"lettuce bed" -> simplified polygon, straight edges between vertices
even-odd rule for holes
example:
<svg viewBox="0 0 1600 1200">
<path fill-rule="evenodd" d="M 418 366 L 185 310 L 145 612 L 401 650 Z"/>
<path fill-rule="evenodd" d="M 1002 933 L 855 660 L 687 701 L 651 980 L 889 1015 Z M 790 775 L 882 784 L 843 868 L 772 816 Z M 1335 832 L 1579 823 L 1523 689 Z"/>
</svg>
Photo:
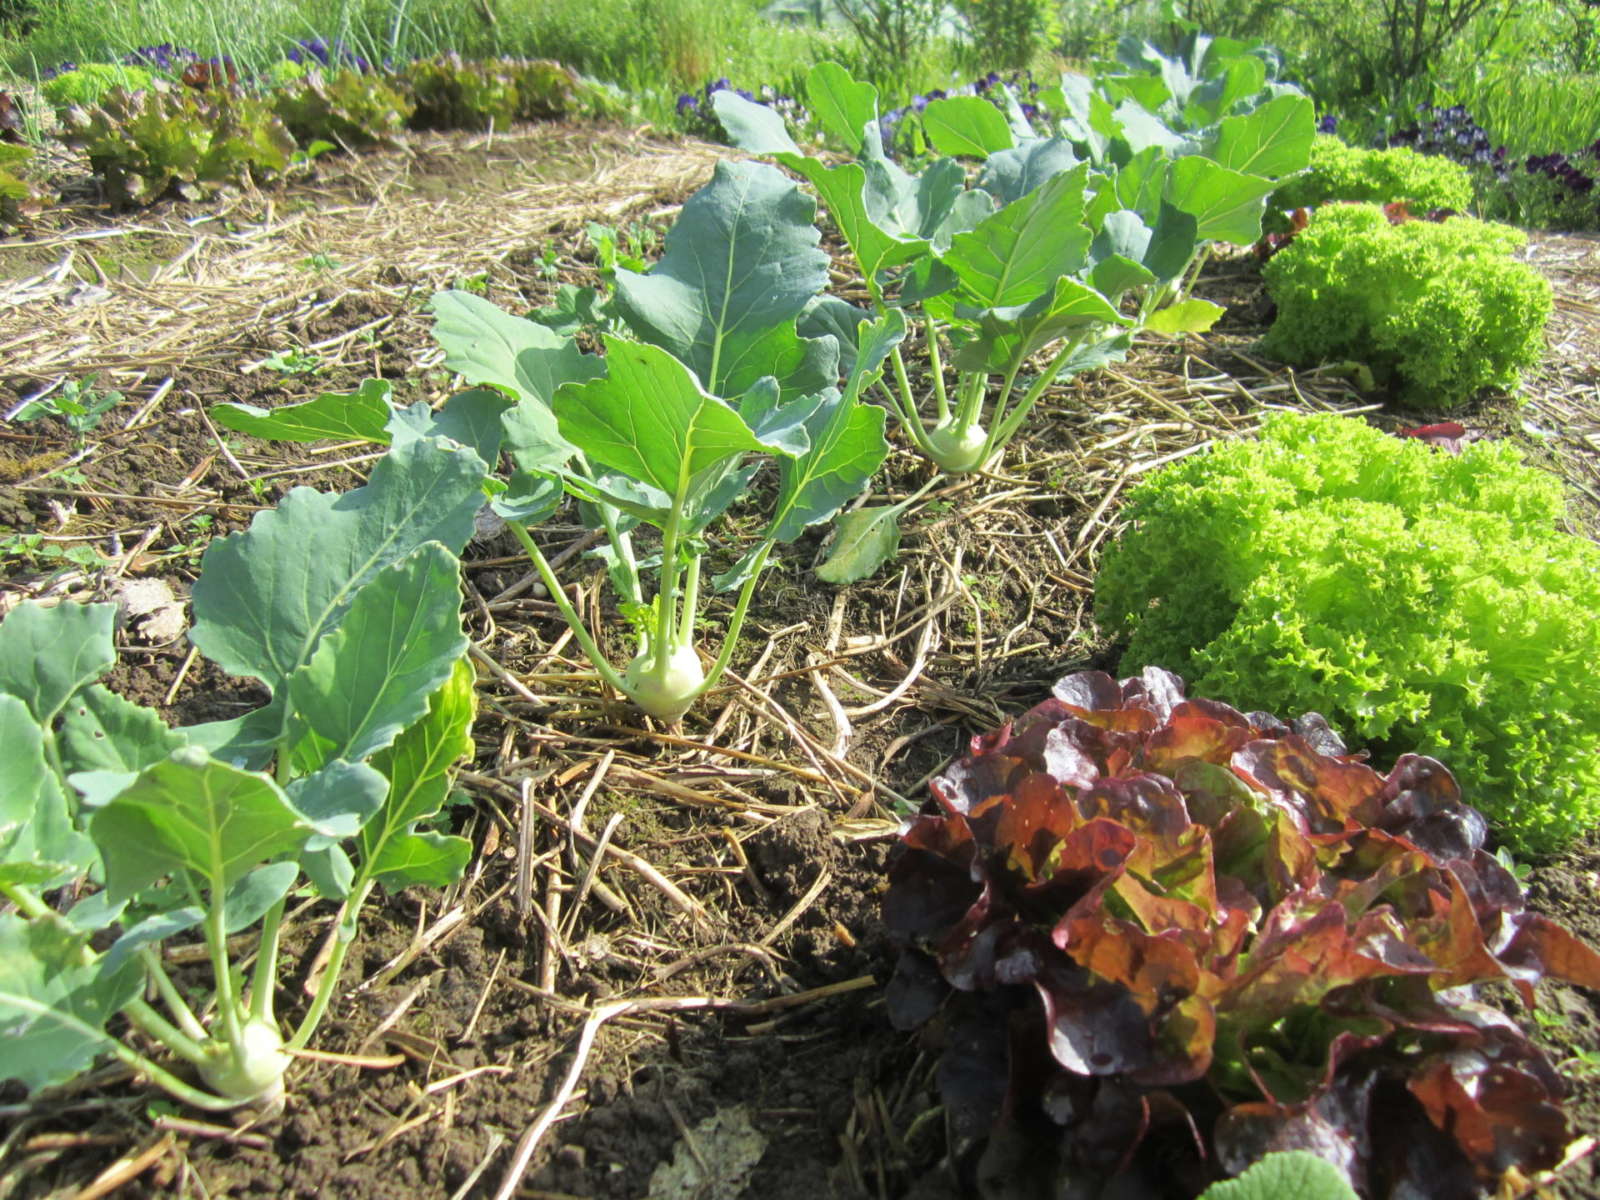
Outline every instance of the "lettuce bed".
<svg viewBox="0 0 1600 1200">
<path fill-rule="evenodd" d="M 1484 441 L 1470 445 L 1459 457 L 1335 416 L 1284 416 L 1269 421 L 1261 438 L 1217 447 L 1162 471 L 1130 495 L 1127 530 L 1106 557 L 1097 585 L 1097 617 L 1111 635 L 1128 639 L 1124 671 L 1156 663 L 1187 675 L 1200 694 L 1292 711 L 1314 709 L 1375 750 L 1414 749 L 1447 761 L 1469 798 L 1514 846 L 1536 852 L 1556 848 L 1600 820 L 1600 693 L 1593 687 L 1593 664 L 1600 660 L 1600 548 L 1556 529 L 1565 505 L 1557 479 L 1522 465 L 1513 447 Z"/>
</svg>

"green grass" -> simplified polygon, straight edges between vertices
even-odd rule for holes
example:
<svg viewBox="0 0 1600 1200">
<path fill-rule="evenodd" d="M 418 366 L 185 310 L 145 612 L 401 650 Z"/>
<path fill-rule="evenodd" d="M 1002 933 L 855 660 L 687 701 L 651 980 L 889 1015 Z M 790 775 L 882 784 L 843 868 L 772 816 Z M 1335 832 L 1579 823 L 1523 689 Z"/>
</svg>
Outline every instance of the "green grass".
<svg viewBox="0 0 1600 1200">
<path fill-rule="evenodd" d="M 1501 68 L 1464 79 L 1441 89 L 1442 102 L 1463 104 L 1496 141 L 1506 143 L 1509 153 L 1518 156 L 1576 151 L 1593 143 L 1600 134 L 1600 74 L 1529 73 Z"/>
<path fill-rule="evenodd" d="M 342 41 L 371 61 L 402 60 L 454 50 L 469 58 L 499 55 L 554 58 L 588 76 L 618 85 L 630 95 L 638 119 L 669 124 L 677 96 L 723 76 L 752 91 L 766 84 L 795 95 L 811 65 L 830 58 L 863 73 L 860 51 L 848 30 L 795 27 L 766 20 L 760 14 L 762 0 L 470 0 L 261 0 L 251 7 L 220 5 L 213 0 L 37 0 L 35 26 L 25 35 L 0 33 L 0 72 L 26 80 L 63 61 L 112 61 L 136 47 L 171 42 L 208 56 L 225 55 L 250 72 L 280 60 L 295 40 L 315 36 Z M 912 91 L 950 84 L 957 61 L 955 47 L 935 42 L 922 61 L 904 68 L 885 101 L 902 103 Z"/>
</svg>

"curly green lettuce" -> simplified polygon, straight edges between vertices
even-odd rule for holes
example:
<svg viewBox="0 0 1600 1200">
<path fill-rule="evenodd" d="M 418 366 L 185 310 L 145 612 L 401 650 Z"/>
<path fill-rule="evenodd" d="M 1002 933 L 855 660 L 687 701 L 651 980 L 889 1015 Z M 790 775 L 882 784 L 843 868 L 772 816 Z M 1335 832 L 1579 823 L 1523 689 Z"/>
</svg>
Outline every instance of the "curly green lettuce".
<svg viewBox="0 0 1600 1200">
<path fill-rule="evenodd" d="M 1478 441 L 1457 457 L 1338 416 L 1283 416 L 1269 421 L 1260 440 L 1222 445 L 1163 470 L 1132 494 L 1125 513 L 1131 524 L 1106 557 L 1096 587 L 1097 616 L 1108 633 L 1128 641 L 1123 674 L 1155 663 L 1190 677 L 1198 694 L 1283 710 L 1319 712 L 1379 754 L 1403 747 L 1437 757 L 1457 773 L 1468 801 L 1489 815 L 1510 845 L 1537 853 L 1557 848 L 1600 820 L 1600 699 L 1592 677 L 1600 651 L 1600 547 L 1557 528 L 1565 506 L 1560 483 L 1549 474 L 1524 466 L 1510 445 Z"/>
<path fill-rule="evenodd" d="M 1402 146 L 1377 151 L 1350 146 L 1334 135 L 1319 134 L 1313 142 L 1308 170 L 1286 183 L 1272 198 L 1272 207 L 1286 209 L 1320 205 L 1333 201 L 1384 203 L 1405 201 L 1416 211 L 1444 208 L 1464 211 L 1473 203 L 1474 195 L 1471 175 L 1464 166 L 1444 157 L 1424 155 Z"/>
<path fill-rule="evenodd" d="M 1514 228 L 1463 217 L 1442 222 L 1408 221 L 1393 225 L 1377 205 L 1330 205 L 1317 210 L 1307 229 L 1263 267 L 1263 274 L 1279 312 L 1260 349 L 1285 362 L 1304 365 L 1354 359 L 1369 365 L 1378 381 L 1393 386 L 1403 401 L 1432 409 L 1464 405 L 1485 388 L 1516 389 L 1523 371 L 1540 361 L 1544 327 L 1552 309 L 1551 286 L 1535 269 L 1510 257 L 1527 239 Z"/>
</svg>

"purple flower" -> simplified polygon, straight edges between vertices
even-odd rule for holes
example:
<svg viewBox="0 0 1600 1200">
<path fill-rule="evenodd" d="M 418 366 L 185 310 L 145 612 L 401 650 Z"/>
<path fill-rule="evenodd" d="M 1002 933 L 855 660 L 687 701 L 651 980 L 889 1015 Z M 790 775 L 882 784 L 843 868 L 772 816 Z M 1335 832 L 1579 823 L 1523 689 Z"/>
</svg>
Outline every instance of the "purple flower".
<svg viewBox="0 0 1600 1200">
<path fill-rule="evenodd" d="M 676 110 L 679 116 L 698 109 L 698 100 L 694 95 L 685 93 L 678 96 L 676 103 Z"/>
<path fill-rule="evenodd" d="M 1324 134 L 1332 134 L 1336 132 L 1338 124 L 1338 117 L 1332 114 L 1327 114 L 1320 118 L 1317 124 L 1317 131 Z"/>
</svg>

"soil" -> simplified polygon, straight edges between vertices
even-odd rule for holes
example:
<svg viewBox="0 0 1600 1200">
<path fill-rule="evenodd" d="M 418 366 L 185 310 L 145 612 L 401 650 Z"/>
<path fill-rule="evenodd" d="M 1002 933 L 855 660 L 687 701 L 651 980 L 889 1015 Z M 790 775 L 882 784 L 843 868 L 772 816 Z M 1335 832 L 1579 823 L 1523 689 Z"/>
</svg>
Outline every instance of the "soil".
<svg viewBox="0 0 1600 1200">
<path fill-rule="evenodd" d="M 645 726 L 573 678 L 554 613 L 506 538 L 480 541 L 467 551 L 468 631 L 496 670 L 484 669 L 474 763 L 461 776 L 451 822 L 476 848 L 465 880 L 445 893 L 401 892 L 370 904 L 317 1050 L 358 1060 L 299 1063 L 283 1116 L 239 1129 L 201 1123 L 156 1125 L 168 1110 L 120 1077 L 32 1100 L 0 1091 L 0 1198 L 69 1195 L 124 1159 L 138 1160 L 119 1196 L 486 1197 L 500 1193 L 518 1146 L 578 1063 L 577 1085 L 506 1192 L 526 1197 L 956 1197 L 931 1055 L 888 1023 L 881 994 L 895 961 L 878 913 L 886 859 L 901 817 L 923 800 L 926 779 L 981 732 L 1035 703 L 1069 670 L 1115 662 L 1089 617 L 1094 562 L 1124 482 L 1220 432 L 1248 430 L 1260 405 L 1245 382 L 1267 378 L 1248 350 L 1269 312 L 1256 275 L 1237 259 L 1214 266 L 1200 292 L 1228 302 L 1230 315 L 1206 342 L 1141 347 L 1128 364 L 1052 394 L 1000 473 L 940 487 L 913 507 L 900 559 L 880 576 L 841 590 L 822 588 L 804 574 L 826 550 L 821 532 L 803 538 L 762 587 L 728 685 L 674 729 Z M 393 253 L 385 274 L 193 349 L 182 364 L 139 377 L 142 390 L 81 439 L 52 417 L 0 426 L 0 540 L 43 532 L 48 547 L 90 547 L 94 564 L 6 547 L 4 596 L 101 596 L 122 576 L 163 580 L 184 597 L 207 539 L 239 529 L 295 485 L 344 490 L 363 478 L 366 449 L 269 444 L 221 430 L 209 416 L 220 401 L 272 407 L 384 377 L 402 404 L 448 394 L 417 298 L 452 280 Z M 267 699 L 262 689 L 190 655 L 185 637 L 149 638 L 130 620 L 110 686 L 184 724 L 230 717 Z M 552 231 L 459 268 L 509 309 L 546 303 L 558 282 L 594 283 L 593 252 L 570 217 Z M 1574 1128 L 1600 1131 L 1600 1021 L 1600 995 L 1551 985 L 1538 1037 L 1571 1076 Z M 1600 946 L 1600 837 L 1530 872 L 1530 902 Z M 458 154 L 436 137 L 405 161 L 418 206 L 510 180 L 481 143 L 464 139 Z M 333 913 L 310 904 L 291 917 L 279 1010 L 301 1012 Z M 596 218 L 667 225 L 685 189 L 595 203 Z M 370 176 L 328 174 L 274 196 L 281 209 L 359 198 Z M 239 366 L 354 331 L 311 376 Z M 928 481 L 920 461 L 899 451 L 876 486 L 875 504 L 905 499 Z M 0 376 L 0 410 L 9 411 L 48 381 L 23 370 Z M 1302 396 L 1321 408 L 1355 399 L 1343 380 L 1307 378 Z M 1561 1197 L 1600 1195 L 1600 1174 L 1585 1160 L 1556 1185 Z M 585 843 L 563 821 L 630 853 L 591 873 Z M 597 1004 L 634 1001 L 601 1026 L 579 1063 L 582 1030 Z M 75 210 L 42 233 L 141 219 Z M 538 532 L 556 552 L 581 533 L 560 517 Z M 673 1181 L 697 1161 L 714 1175 L 701 1190 Z M 137 412 L 163 377 L 173 382 L 148 413 Z M 203 217 L 204 208 L 171 205 L 166 216 Z M 314 238 L 333 260 L 358 253 Z"/>
</svg>

